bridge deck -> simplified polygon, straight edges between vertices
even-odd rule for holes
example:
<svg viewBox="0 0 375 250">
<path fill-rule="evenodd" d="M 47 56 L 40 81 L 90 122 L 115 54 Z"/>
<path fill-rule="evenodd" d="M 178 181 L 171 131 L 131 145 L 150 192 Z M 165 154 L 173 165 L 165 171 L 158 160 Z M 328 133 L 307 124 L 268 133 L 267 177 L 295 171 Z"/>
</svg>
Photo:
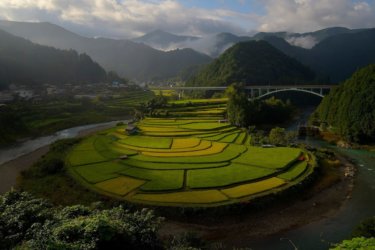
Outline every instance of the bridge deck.
<svg viewBox="0 0 375 250">
<path fill-rule="evenodd" d="M 317 85 L 311 84 L 306 85 L 300 84 L 302 85 L 262 85 L 246 86 L 245 88 L 246 90 L 257 89 L 265 90 L 276 89 L 330 89 L 336 86 L 337 85 L 319 84 L 315 84 Z M 149 89 L 154 90 L 224 90 L 229 86 L 202 86 L 198 87 L 152 87 Z"/>
</svg>

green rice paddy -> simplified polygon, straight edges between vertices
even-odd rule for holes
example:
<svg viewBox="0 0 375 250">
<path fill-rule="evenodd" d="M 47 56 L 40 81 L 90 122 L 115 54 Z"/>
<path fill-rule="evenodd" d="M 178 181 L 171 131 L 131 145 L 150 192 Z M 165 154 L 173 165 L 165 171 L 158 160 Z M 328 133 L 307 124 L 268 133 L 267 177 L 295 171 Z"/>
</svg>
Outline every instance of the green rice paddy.
<svg viewBox="0 0 375 250">
<path fill-rule="evenodd" d="M 220 99 L 210 100 L 190 101 L 186 102 L 180 101 L 175 102 L 166 109 L 170 117 L 147 118 L 135 124 L 139 131 L 134 135 L 127 135 L 125 130 L 126 126 L 122 126 L 107 130 L 85 139 L 68 154 L 66 161 L 69 165 L 69 172 L 84 185 L 98 192 L 117 198 L 138 203 L 167 206 L 216 206 L 250 200 L 255 197 L 277 192 L 297 183 L 302 180 L 312 172 L 314 165 L 312 157 L 305 157 L 305 152 L 297 148 L 267 148 L 253 147 L 248 144 L 251 139 L 245 131 L 232 126 L 224 121 L 223 117 L 216 117 L 218 110 L 222 110 L 226 100 Z M 202 114 L 207 114 L 207 117 L 199 118 Z"/>
</svg>

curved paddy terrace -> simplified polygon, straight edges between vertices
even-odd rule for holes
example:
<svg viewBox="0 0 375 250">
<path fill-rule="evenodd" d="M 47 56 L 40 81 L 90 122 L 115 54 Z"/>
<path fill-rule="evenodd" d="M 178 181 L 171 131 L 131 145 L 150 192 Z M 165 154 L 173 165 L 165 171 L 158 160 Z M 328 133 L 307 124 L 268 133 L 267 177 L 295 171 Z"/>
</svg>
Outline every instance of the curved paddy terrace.
<svg viewBox="0 0 375 250">
<path fill-rule="evenodd" d="M 313 162 L 307 154 L 296 148 L 263 148 L 248 146 L 249 138 L 245 132 L 225 124 L 210 122 L 170 120 L 147 119 L 138 124 L 141 130 L 138 135 L 129 136 L 125 135 L 124 127 L 117 127 L 88 138 L 83 141 L 71 151 L 67 158 L 71 173 L 87 186 L 102 193 L 131 201 L 162 205 L 217 205 L 247 200 L 257 196 L 276 192 L 300 181 L 312 171 Z M 170 133 L 175 133 L 175 137 L 170 137 Z M 163 131 L 167 126 L 169 130 Z M 153 135 L 149 135 L 151 130 Z"/>
<path fill-rule="evenodd" d="M 126 135 L 125 126 L 115 127 L 85 139 L 70 152 L 66 159 L 71 174 L 84 185 L 95 191 L 117 198 L 138 203 L 167 206 L 216 206 L 251 200 L 256 197 L 278 192 L 298 183 L 311 173 L 316 164 L 312 156 L 298 148 L 277 147 L 273 148 L 263 148 L 250 146 L 250 138 L 246 132 L 227 123 L 221 123 L 215 118 L 206 116 L 208 109 L 203 117 L 155 118 L 147 118 L 137 123 L 138 133 L 134 135 Z M 194 112 L 190 107 L 188 112 Z M 213 114 L 218 115 L 216 110 Z M 197 111 L 202 114 L 201 110 Z"/>
</svg>

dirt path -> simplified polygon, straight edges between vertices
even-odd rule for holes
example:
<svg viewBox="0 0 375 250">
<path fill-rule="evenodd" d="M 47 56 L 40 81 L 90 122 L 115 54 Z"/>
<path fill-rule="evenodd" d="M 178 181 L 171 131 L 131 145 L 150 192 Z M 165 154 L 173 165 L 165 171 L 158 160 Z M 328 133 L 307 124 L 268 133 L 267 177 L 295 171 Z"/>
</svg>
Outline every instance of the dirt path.
<svg viewBox="0 0 375 250">
<path fill-rule="evenodd" d="M 10 190 L 16 185 L 17 178 L 20 172 L 28 168 L 37 161 L 41 157 L 48 152 L 50 146 L 45 146 L 33 152 L 6 163 L 0 166 L 0 194 L 4 193 Z"/>
<path fill-rule="evenodd" d="M 48 152 L 50 146 L 44 146 L 30 153 L 17 158 L 13 160 L 0 165 L 0 195 L 12 189 L 16 185 L 17 179 L 20 173 L 30 167 L 44 155 Z M 98 127 L 87 129 L 79 132 L 78 137 L 82 137 L 87 135 L 92 134 L 98 131 L 106 129 L 112 126 L 104 125 Z"/>
</svg>

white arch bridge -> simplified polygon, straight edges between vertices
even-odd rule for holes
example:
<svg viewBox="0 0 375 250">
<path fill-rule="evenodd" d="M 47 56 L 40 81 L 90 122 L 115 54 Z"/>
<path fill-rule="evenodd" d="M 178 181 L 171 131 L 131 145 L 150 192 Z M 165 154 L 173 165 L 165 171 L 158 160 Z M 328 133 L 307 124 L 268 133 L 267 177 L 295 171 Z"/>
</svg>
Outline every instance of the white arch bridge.
<svg viewBox="0 0 375 250">
<path fill-rule="evenodd" d="M 284 92 L 302 92 L 314 95 L 322 98 L 336 85 L 308 84 L 298 84 L 294 85 L 282 85 L 278 86 L 262 85 L 246 86 L 245 89 L 249 94 L 249 99 L 260 99 L 277 93 Z M 227 86 L 216 86 L 212 87 L 153 87 L 149 89 L 154 90 L 175 90 L 179 95 L 179 97 L 182 97 L 184 91 L 225 91 L 227 88 Z"/>
</svg>

